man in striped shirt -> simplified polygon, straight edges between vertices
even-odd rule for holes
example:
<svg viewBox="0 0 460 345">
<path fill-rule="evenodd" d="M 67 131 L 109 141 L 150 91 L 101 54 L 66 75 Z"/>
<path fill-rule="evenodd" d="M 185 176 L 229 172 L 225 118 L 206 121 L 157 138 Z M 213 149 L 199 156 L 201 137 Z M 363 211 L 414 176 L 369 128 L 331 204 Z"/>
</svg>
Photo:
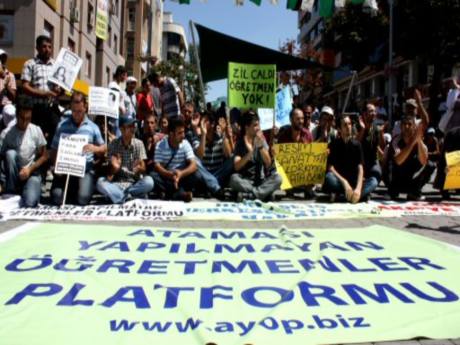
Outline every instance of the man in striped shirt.
<svg viewBox="0 0 460 345">
<path fill-rule="evenodd" d="M 154 180 L 156 190 L 162 193 L 165 193 L 167 198 L 189 202 L 192 200 L 192 190 L 196 182 L 195 174 L 197 167 L 193 150 L 189 142 L 185 138 L 185 122 L 179 117 L 174 117 L 169 120 L 168 131 L 168 136 L 164 137 L 157 145 L 155 149 L 154 162 L 154 170 L 151 174 Z"/>
<path fill-rule="evenodd" d="M 220 129 L 220 133 L 216 133 L 216 120 L 212 113 L 206 113 L 202 116 L 200 125 L 201 129 L 201 134 L 199 146 L 195 150 L 197 157 L 201 159 L 204 168 L 216 178 L 221 186 L 225 184 L 233 171 L 233 162 L 231 158 L 232 152 L 229 136 L 229 132 L 226 128 Z"/>
<path fill-rule="evenodd" d="M 177 84 L 174 79 L 162 75 L 158 72 L 152 72 L 149 77 L 149 79 L 153 86 L 159 88 L 161 96 L 160 97 L 161 100 L 162 114 L 167 116 L 169 118 L 180 115 L 181 113 L 181 109 L 184 104 L 184 97 L 182 92 Z"/>
</svg>

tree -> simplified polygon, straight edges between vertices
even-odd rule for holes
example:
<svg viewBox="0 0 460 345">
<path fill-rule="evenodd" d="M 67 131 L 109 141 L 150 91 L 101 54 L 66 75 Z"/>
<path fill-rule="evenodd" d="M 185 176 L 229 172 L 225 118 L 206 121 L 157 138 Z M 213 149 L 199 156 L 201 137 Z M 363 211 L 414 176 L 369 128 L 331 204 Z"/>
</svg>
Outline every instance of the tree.
<svg viewBox="0 0 460 345">
<path fill-rule="evenodd" d="M 325 91 L 324 86 L 324 74 L 322 68 L 309 68 L 309 69 L 294 71 L 291 72 L 291 78 L 298 86 L 301 93 L 306 102 L 314 104 L 319 104 L 322 93 Z M 294 39 L 290 40 L 286 40 L 279 48 L 281 52 L 301 58 L 309 60 L 313 62 L 320 62 L 321 54 L 313 48 L 311 44 L 307 43 L 299 46 Z"/>
<path fill-rule="evenodd" d="M 162 61 L 156 64 L 153 69 L 162 73 L 161 74 L 172 78 L 176 80 L 179 86 L 186 96 L 186 99 L 191 101 L 200 108 L 204 109 L 204 105 L 201 98 L 201 86 L 199 81 L 197 68 L 195 64 L 185 61 L 182 57 L 178 56 L 166 61 Z M 207 86 L 205 83 L 204 88 L 205 95 L 207 90 Z"/>
</svg>

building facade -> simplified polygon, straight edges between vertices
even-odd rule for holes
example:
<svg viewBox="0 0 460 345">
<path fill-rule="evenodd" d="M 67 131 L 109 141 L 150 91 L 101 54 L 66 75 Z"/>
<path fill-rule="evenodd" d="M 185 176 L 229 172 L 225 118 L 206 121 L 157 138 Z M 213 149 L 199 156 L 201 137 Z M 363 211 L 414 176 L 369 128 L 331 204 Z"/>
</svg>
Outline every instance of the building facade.
<svg viewBox="0 0 460 345">
<path fill-rule="evenodd" d="M 434 67 L 417 59 L 411 60 L 395 57 L 391 74 L 387 65 L 380 70 L 370 65 L 357 72 L 357 76 L 353 84 L 352 97 L 355 104 L 355 110 L 360 108 L 364 102 L 380 98 L 388 102 L 389 83 L 392 82 L 392 103 L 396 106 L 400 106 L 406 90 L 415 86 L 421 87 L 424 97 L 428 96 L 428 88 L 432 80 Z M 353 72 L 342 65 L 341 51 L 324 50 L 323 43 L 324 37 L 323 33 L 324 27 L 324 20 L 319 14 L 318 1 L 316 1 L 311 13 L 299 11 L 298 19 L 299 33 L 297 38 L 298 44 L 310 44 L 320 55 L 320 63 L 336 68 L 340 68 L 331 74 L 329 82 L 333 90 L 325 94 L 326 101 L 341 110 L 344 105 L 352 77 Z M 388 51 L 382 52 L 384 60 L 388 55 Z"/>
<path fill-rule="evenodd" d="M 162 60 L 166 61 L 172 59 L 176 57 L 180 57 L 185 59 L 188 49 L 187 39 L 184 27 L 179 24 L 173 22 L 173 15 L 169 12 L 165 12 L 163 18 L 163 31 L 162 54 Z"/>
<path fill-rule="evenodd" d="M 161 51 L 162 47 L 163 23 L 163 0 L 126 0 L 125 33 L 124 33 L 126 66 L 129 74 L 135 76 L 138 80 L 146 76 L 151 65 L 156 61 L 161 60 L 162 55 Z"/>
<path fill-rule="evenodd" d="M 65 47 L 73 51 L 84 60 L 75 87 L 87 92 L 88 85 L 106 86 L 111 80 L 117 65 L 124 64 L 122 37 L 124 19 L 124 0 L 108 0 L 109 7 L 108 18 L 108 37 L 105 41 L 95 36 L 97 0 L 34 0 L 24 1 L 2 0 L 0 6 L 0 26 L 3 25 L 7 33 L 5 42 L 0 41 L 0 46 L 8 52 L 9 57 L 7 67 L 17 75 L 21 73 L 23 64 L 28 59 L 36 55 L 35 44 L 35 37 L 45 34 L 51 38 L 53 45 L 53 54 L 55 58 L 61 47 Z"/>
</svg>

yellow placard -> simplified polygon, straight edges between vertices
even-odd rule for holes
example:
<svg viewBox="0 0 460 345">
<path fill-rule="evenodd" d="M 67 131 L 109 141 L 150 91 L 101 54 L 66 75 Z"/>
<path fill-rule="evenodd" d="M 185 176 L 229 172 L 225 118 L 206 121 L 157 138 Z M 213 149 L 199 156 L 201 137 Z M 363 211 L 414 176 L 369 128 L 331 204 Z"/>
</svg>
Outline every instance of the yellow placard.
<svg viewBox="0 0 460 345">
<path fill-rule="evenodd" d="M 101 39 L 103 40 L 107 40 L 108 36 L 108 8 L 109 4 L 108 0 L 98 0 L 97 2 L 96 21 L 96 36 Z"/>
<path fill-rule="evenodd" d="M 321 143 L 306 144 L 296 143 L 291 143 L 289 144 L 280 144 L 274 145 L 275 155 L 275 163 L 277 171 L 281 176 L 283 181 L 281 187 L 282 190 L 290 189 L 295 187 L 316 184 L 322 184 L 324 180 L 325 176 L 327 160 L 327 143 Z"/>
<path fill-rule="evenodd" d="M 456 189 L 460 188 L 460 151 L 453 151 L 455 152 L 446 153 L 446 160 L 448 168 L 448 172 L 446 176 L 444 187 L 445 190 L 452 189 Z"/>
</svg>

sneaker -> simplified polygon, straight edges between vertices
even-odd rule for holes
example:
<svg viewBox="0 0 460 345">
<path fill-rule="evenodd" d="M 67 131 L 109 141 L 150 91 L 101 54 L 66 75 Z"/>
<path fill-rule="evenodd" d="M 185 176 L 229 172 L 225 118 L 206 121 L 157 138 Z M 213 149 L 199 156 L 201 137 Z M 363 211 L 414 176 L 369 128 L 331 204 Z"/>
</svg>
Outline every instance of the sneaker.
<svg viewBox="0 0 460 345">
<path fill-rule="evenodd" d="M 183 201 L 187 203 L 192 201 L 193 197 L 193 195 L 191 191 L 187 192 L 187 191 L 180 193 L 180 199 Z"/>
<path fill-rule="evenodd" d="M 331 193 L 329 199 L 329 201 L 330 203 L 334 203 L 336 200 L 337 194 L 335 193 Z"/>
<path fill-rule="evenodd" d="M 217 191 L 213 193 L 212 192 L 212 197 L 213 197 L 220 201 L 225 201 L 225 190 L 222 188 Z"/>
<path fill-rule="evenodd" d="M 236 201 L 237 202 L 239 203 L 244 201 L 247 200 L 254 200 L 255 198 L 253 194 L 251 193 L 242 192 L 238 192 L 237 194 Z"/>
<path fill-rule="evenodd" d="M 316 192 L 312 189 L 309 188 L 305 190 L 304 195 L 305 200 L 312 200 L 316 198 L 317 196 Z"/>
<path fill-rule="evenodd" d="M 408 194 L 407 197 L 407 201 L 423 201 L 427 198 L 423 197 L 425 196 L 413 194 Z"/>
</svg>

